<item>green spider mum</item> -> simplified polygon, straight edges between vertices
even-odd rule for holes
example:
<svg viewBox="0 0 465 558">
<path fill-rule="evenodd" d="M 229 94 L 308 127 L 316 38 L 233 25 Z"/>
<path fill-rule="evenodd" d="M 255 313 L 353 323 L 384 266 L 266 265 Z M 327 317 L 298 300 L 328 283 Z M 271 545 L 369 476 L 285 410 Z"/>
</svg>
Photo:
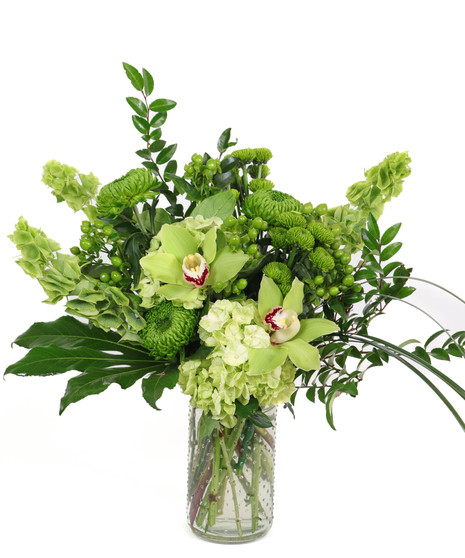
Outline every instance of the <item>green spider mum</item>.
<svg viewBox="0 0 465 558">
<path fill-rule="evenodd" d="M 332 231 L 326 226 L 322 223 L 318 222 L 311 222 L 307 227 L 307 228 L 315 238 L 319 241 L 324 244 L 331 244 L 334 240 L 334 235 Z"/>
<path fill-rule="evenodd" d="M 278 224 L 278 216 L 285 212 L 292 211 L 302 211 L 303 207 L 301 203 L 291 195 L 275 190 L 260 190 L 244 198 L 243 211 L 245 215 L 250 218 L 260 217 L 270 224 Z"/>
<path fill-rule="evenodd" d="M 292 211 L 288 211 L 278 215 L 277 220 L 277 224 L 284 227 L 289 229 L 293 227 L 305 227 L 307 223 L 305 217 L 301 214 L 297 212 Z"/>
<path fill-rule="evenodd" d="M 242 149 L 233 151 L 230 155 L 231 156 L 238 159 L 242 165 L 251 163 L 254 159 L 255 155 L 254 150 L 249 148 L 245 148 L 247 149 Z"/>
<path fill-rule="evenodd" d="M 291 287 L 292 279 L 292 274 L 289 268 L 284 264 L 280 262 L 269 262 L 263 269 L 263 274 L 273 280 L 279 287 L 284 297 L 288 293 Z"/>
<path fill-rule="evenodd" d="M 268 162 L 272 157 L 272 153 L 269 149 L 265 148 L 257 148 L 253 150 L 254 152 L 254 157 L 253 162 L 256 164 L 264 164 Z"/>
<path fill-rule="evenodd" d="M 287 231 L 287 239 L 289 243 L 293 245 L 297 245 L 304 250 L 311 251 L 313 248 L 315 240 L 312 234 L 307 230 L 301 227 L 293 227 Z"/>
<path fill-rule="evenodd" d="M 138 203 L 142 202 L 155 196 L 150 190 L 154 182 L 153 176 L 150 170 L 140 168 L 131 170 L 120 178 L 102 187 L 97 199 L 97 208 L 99 216 L 108 217 L 115 215 L 119 215 L 125 208 L 132 207 Z"/>
<path fill-rule="evenodd" d="M 254 179 L 265 178 L 270 174 L 270 170 L 268 166 L 266 165 L 254 165 L 256 164 L 249 166 L 247 170 L 249 175 Z"/>
<path fill-rule="evenodd" d="M 324 272 L 327 272 L 331 270 L 335 267 L 335 263 L 333 257 L 322 247 L 317 247 L 309 256 L 310 259 L 316 267 Z"/>
<path fill-rule="evenodd" d="M 194 310 L 174 306 L 172 302 L 168 301 L 162 301 L 151 309 L 145 316 L 146 324 L 140 333 L 143 346 L 147 348 L 154 357 L 161 359 L 165 358 L 170 359 L 176 356 L 182 347 L 188 344 L 194 333 L 198 322 L 198 313 Z"/>
<path fill-rule="evenodd" d="M 250 181 L 249 186 L 250 191 L 255 192 L 261 190 L 270 190 L 274 188 L 275 186 L 273 182 L 269 180 L 262 178 L 255 178 Z"/>
<path fill-rule="evenodd" d="M 289 245 L 287 237 L 287 230 L 282 227 L 273 227 L 268 231 L 271 238 L 272 244 L 273 247 L 278 250 L 279 249 L 285 250 Z"/>
</svg>

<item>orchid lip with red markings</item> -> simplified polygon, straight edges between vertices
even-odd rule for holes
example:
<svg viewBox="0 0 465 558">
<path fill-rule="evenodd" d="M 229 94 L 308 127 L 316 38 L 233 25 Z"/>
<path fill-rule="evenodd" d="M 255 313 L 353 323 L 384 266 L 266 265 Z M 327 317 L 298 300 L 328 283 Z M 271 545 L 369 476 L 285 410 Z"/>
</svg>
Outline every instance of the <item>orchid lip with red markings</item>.
<svg viewBox="0 0 465 558">
<path fill-rule="evenodd" d="M 296 336 L 300 329 L 300 322 L 295 311 L 290 308 L 284 308 L 281 306 L 276 306 L 264 316 L 264 323 L 269 325 L 273 332 L 270 337 L 271 343 L 273 345 L 281 344 L 291 339 Z"/>
<path fill-rule="evenodd" d="M 206 261 L 204 257 L 197 253 L 193 254 L 190 254 L 184 258 L 182 266 L 184 280 L 195 287 L 203 287 L 209 275 L 209 269 Z"/>
</svg>

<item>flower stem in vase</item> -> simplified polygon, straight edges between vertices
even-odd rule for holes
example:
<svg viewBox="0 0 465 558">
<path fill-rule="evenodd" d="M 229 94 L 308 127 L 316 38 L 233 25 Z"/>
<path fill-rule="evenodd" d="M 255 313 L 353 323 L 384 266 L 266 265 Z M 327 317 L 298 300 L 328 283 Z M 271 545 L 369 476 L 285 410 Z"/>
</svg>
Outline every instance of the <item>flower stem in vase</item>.
<svg viewBox="0 0 465 558">
<path fill-rule="evenodd" d="M 240 516 L 235 485 L 234 475 L 229 458 L 228 451 L 225 444 L 223 434 L 219 432 L 219 438 L 227 470 L 227 473 L 229 477 L 234 506 L 236 522 L 237 530 L 239 537 L 242 537 L 242 529 Z"/>
<path fill-rule="evenodd" d="M 257 530 L 259 517 L 258 515 L 259 497 L 259 487 L 261 472 L 261 448 L 258 435 L 256 432 L 253 438 L 252 459 L 252 498 L 251 502 L 252 520 L 252 534 Z"/>
</svg>

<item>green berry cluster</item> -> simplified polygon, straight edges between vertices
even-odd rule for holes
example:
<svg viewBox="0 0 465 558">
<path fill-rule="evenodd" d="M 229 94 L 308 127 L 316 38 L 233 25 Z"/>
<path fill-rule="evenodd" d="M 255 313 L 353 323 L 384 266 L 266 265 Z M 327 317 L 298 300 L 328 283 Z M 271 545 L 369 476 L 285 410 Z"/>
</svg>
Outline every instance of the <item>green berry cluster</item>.
<svg viewBox="0 0 465 558">
<path fill-rule="evenodd" d="M 201 192 L 204 192 L 205 190 L 211 183 L 216 173 L 221 173 L 221 164 L 219 159 L 208 158 L 208 156 L 203 156 L 196 153 L 191 156 L 191 162 L 184 166 L 184 178 L 191 181 L 194 186 Z"/>
<path fill-rule="evenodd" d="M 268 228 L 268 224 L 260 216 L 250 220 L 246 215 L 241 215 L 237 218 L 231 216 L 226 219 L 222 226 L 222 230 L 226 233 L 226 238 L 231 249 L 235 251 L 240 249 L 247 253 L 253 258 L 257 258 L 261 257 L 259 246 L 256 242 L 259 238 L 262 232 Z"/>
</svg>

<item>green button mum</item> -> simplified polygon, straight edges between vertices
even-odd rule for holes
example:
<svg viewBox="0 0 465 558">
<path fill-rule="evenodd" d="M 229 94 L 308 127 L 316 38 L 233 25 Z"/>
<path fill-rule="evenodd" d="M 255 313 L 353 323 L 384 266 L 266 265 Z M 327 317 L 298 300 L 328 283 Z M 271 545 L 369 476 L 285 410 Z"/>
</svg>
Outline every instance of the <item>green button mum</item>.
<svg viewBox="0 0 465 558">
<path fill-rule="evenodd" d="M 278 218 L 282 213 L 292 211 L 302 211 L 303 205 L 291 195 L 275 190 L 259 190 L 254 193 L 246 197 L 243 206 L 243 211 L 245 215 L 250 218 L 260 217 L 270 224 L 278 224 Z"/>
<path fill-rule="evenodd" d="M 170 359 L 175 357 L 183 346 L 187 345 L 194 334 L 198 320 L 198 313 L 194 310 L 186 309 L 182 307 L 177 307 L 168 301 L 162 301 L 151 309 L 145 316 L 146 323 L 145 327 L 141 330 L 140 335 L 143 344 L 155 358 L 163 359 L 164 358 Z"/>
<path fill-rule="evenodd" d="M 109 217 L 114 215 L 118 215 L 126 208 L 132 207 L 136 204 L 155 197 L 154 193 L 149 191 L 154 182 L 153 174 L 148 170 L 139 168 L 130 170 L 129 172 L 120 178 L 102 187 L 97 199 L 97 208 L 99 216 L 104 217 Z"/>
</svg>

